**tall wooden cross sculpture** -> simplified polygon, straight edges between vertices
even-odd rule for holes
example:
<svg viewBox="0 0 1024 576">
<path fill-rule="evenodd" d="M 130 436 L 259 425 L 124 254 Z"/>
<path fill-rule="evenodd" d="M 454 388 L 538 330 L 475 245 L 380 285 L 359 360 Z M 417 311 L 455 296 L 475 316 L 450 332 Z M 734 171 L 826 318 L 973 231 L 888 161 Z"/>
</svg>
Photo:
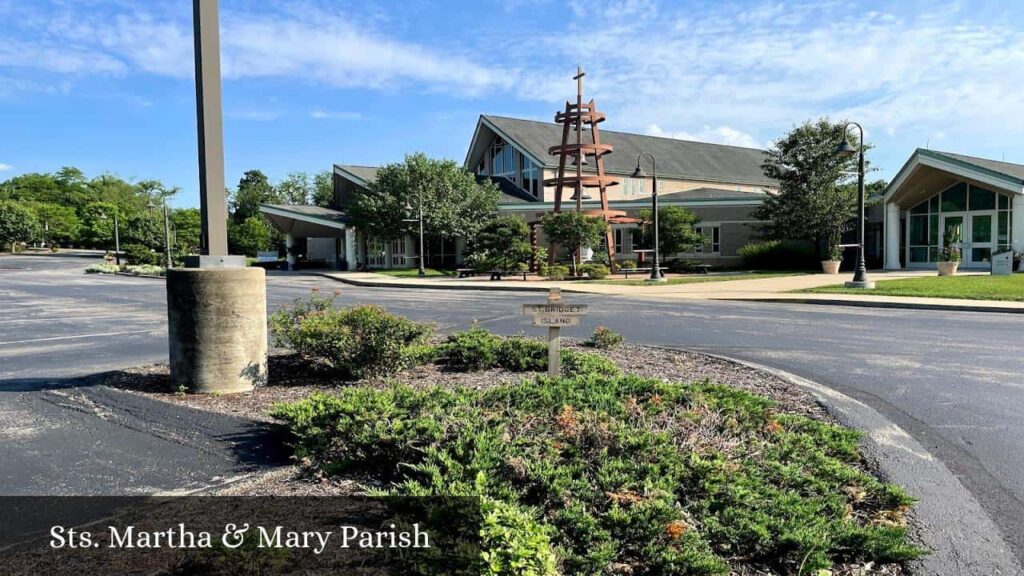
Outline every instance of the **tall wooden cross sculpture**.
<svg viewBox="0 0 1024 576">
<path fill-rule="evenodd" d="M 554 122 L 563 126 L 561 144 L 549 148 L 549 154 L 559 157 L 558 168 L 555 178 L 544 181 L 544 186 L 555 186 L 554 212 L 561 213 L 563 190 L 573 189 L 577 212 L 583 210 L 584 189 L 599 188 L 601 206 L 600 210 L 588 210 L 584 213 L 589 216 L 601 216 L 608 224 L 615 216 L 625 216 L 624 212 L 609 210 L 607 188 L 620 182 L 605 173 L 603 157 L 613 151 L 612 144 L 601 144 L 599 126 L 606 118 L 605 114 L 597 110 L 593 98 L 587 103 L 583 103 L 583 70 L 579 66 L 573 80 L 577 80 L 577 98 L 575 104 L 566 101 L 564 111 L 556 113 Z M 606 227 L 606 243 L 610 267 L 615 271 L 614 244 L 611 227 Z M 587 156 L 593 157 L 596 174 L 589 172 L 584 174 L 583 167 L 588 164 Z M 549 255 L 549 265 L 554 263 L 556 247 L 552 243 Z M 567 160 L 573 159 L 574 174 L 567 174 Z M 570 127 L 575 131 L 575 143 L 570 143 Z M 589 130 L 592 140 L 587 143 L 583 133 Z"/>
</svg>

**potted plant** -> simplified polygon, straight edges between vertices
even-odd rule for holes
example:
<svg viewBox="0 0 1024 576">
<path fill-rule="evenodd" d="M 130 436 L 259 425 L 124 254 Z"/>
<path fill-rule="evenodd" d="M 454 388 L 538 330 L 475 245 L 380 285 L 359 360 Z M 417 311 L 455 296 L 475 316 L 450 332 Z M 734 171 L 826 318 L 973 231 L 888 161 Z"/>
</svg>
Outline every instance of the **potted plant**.
<svg viewBox="0 0 1024 576">
<path fill-rule="evenodd" d="M 827 259 L 821 261 L 822 269 L 825 274 L 838 274 L 842 258 L 842 251 L 838 243 L 830 243 L 827 253 Z"/>
<path fill-rule="evenodd" d="M 938 265 L 938 276 L 955 276 L 961 259 L 961 249 L 953 245 L 960 242 L 959 232 L 956 228 L 950 227 L 945 230 L 943 237 L 943 248 L 940 253 Z"/>
</svg>

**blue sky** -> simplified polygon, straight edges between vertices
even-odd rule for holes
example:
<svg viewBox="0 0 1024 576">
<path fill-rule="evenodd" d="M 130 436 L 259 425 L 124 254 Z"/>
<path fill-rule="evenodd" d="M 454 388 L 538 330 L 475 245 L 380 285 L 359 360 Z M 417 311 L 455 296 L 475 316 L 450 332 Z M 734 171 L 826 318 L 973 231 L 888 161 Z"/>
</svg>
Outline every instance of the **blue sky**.
<svg viewBox="0 0 1024 576">
<path fill-rule="evenodd" d="M 610 116 L 605 128 L 748 146 L 766 146 L 796 123 L 823 115 L 863 122 L 880 176 L 891 177 L 916 146 L 1024 162 L 1024 3 L 1001 1 L 854 2 L 844 1 L 608 1 L 522 0 L 443 2 L 221 0 L 227 183 L 234 186 L 243 171 L 258 167 L 276 181 L 289 172 L 327 170 L 332 163 L 378 164 L 398 160 L 413 150 L 461 161 L 480 112 L 548 120 L 575 88 L 571 76 L 578 62 L 589 72 L 586 90 Z M 157 178 L 182 188 L 177 205 L 196 205 L 195 115 L 192 76 L 191 2 L 184 0 L 0 0 L 0 178 L 74 164 L 92 175 L 110 171 L 131 179 Z"/>
</svg>

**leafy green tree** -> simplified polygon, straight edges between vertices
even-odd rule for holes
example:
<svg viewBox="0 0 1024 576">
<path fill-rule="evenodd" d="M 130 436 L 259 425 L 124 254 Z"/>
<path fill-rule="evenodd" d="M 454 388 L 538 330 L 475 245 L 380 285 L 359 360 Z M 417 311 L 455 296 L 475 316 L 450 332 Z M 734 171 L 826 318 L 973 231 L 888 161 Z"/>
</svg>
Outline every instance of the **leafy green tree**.
<svg viewBox="0 0 1024 576">
<path fill-rule="evenodd" d="M 586 216 L 576 210 L 557 213 L 546 213 L 541 220 L 541 226 L 549 243 L 564 247 L 572 256 L 572 270 L 573 276 L 578 276 L 576 253 L 581 247 L 598 245 L 607 228 L 607 224 L 602 218 Z"/>
<path fill-rule="evenodd" d="M 49 203 L 35 203 L 30 206 L 35 213 L 38 221 L 42 226 L 42 240 L 52 244 L 66 244 L 75 243 L 79 240 L 80 222 L 78 216 L 72 207 Z"/>
<path fill-rule="evenodd" d="M 198 208 L 174 209 L 169 216 L 170 222 L 173 229 L 175 253 L 181 256 L 198 253 L 201 233 L 201 214 Z"/>
<path fill-rule="evenodd" d="M 15 243 L 31 241 L 39 237 L 39 224 L 33 211 L 26 206 L 18 202 L 4 199 L 0 204 L 0 246 L 9 247 L 13 253 Z"/>
<path fill-rule="evenodd" d="M 499 191 L 491 181 L 478 183 L 476 177 L 454 161 L 431 159 L 421 153 L 406 156 L 404 162 L 391 164 L 381 168 L 376 181 L 365 190 L 357 190 L 347 211 L 358 228 L 384 239 L 395 239 L 414 231 L 418 224 L 402 221 L 418 216 L 419 204 L 422 197 L 426 233 L 451 238 L 472 238 L 497 210 Z"/>
<path fill-rule="evenodd" d="M 766 153 L 762 168 L 765 175 L 780 182 L 777 194 L 768 194 L 762 204 L 755 212 L 755 216 L 764 221 L 763 234 L 770 239 L 804 239 L 813 241 L 823 247 L 825 258 L 838 250 L 842 234 L 853 226 L 857 201 L 856 185 L 850 185 L 857 167 L 857 157 L 838 156 L 834 151 L 843 138 L 844 122 L 833 123 L 825 117 L 815 122 L 806 122 L 776 141 Z M 847 136 L 854 148 L 860 144 L 855 131 L 851 130 Z"/>
<path fill-rule="evenodd" d="M 526 223 L 522 220 L 513 216 L 500 216 L 491 220 L 472 238 L 467 242 L 466 255 L 482 259 L 505 271 L 510 263 L 528 262 L 531 254 L 531 247 L 529 241 L 529 229 Z"/>
<path fill-rule="evenodd" d="M 81 243 L 86 246 L 110 249 L 115 248 L 114 231 L 114 218 L 115 212 L 120 222 L 122 233 L 127 222 L 126 214 L 113 203 L 105 202 L 89 202 L 81 210 L 79 238 Z"/>
<path fill-rule="evenodd" d="M 260 214 L 248 218 L 241 223 L 230 222 L 228 229 L 229 252 L 233 254 L 243 254 L 247 256 L 256 256 L 258 251 L 265 250 L 272 247 L 274 243 L 274 235 L 270 224 Z"/>
<path fill-rule="evenodd" d="M 288 204 L 303 205 L 307 204 L 311 195 L 312 187 L 308 174 L 301 172 L 294 172 L 288 174 L 284 179 L 277 184 L 276 190 L 282 201 Z"/>
<path fill-rule="evenodd" d="M 159 209 L 129 215 L 126 222 L 120 221 L 120 238 L 122 245 L 129 244 L 136 244 L 144 246 L 161 254 L 165 252 L 165 232 L 162 214 Z"/>
<path fill-rule="evenodd" d="M 334 202 L 333 174 L 329 171 L 320 171 L 313 176 L 313 188 L 311 200 L 313 205 L 324 207 L 332 207 Z"/>
<path fill-rule="evenodd" d="M 30 202 L 63 203 L 65 200 L 61 186 L 52 174 L 29 173 L 9 178 L 0 189 L 0 199 L 7 200 L 18 200 Z"/>
<path fill-rule="evenodd" d="M 237 224 L 241 224 L 251 217 L 260 215 L 259 208 L 260 203 L 277 203 L 281 200 L 266 175 L 258 170 L 250 170 L 245 172 L 240 180 L 237 188 L 232 195 L 232 220 Z"/>
<path fill-rule="evenodd" d="M 700 220 L 692 211 L 676 206 L 659 207 L 659 254 L 665 256 L 690 251 L 696 246 L 703 242 L 703 238 L 694 228 Z M 642 223 L 638 240 L 645 246 L 653 246 L 653 210 L 645 209 L 638 212 L 638 216 Z"/>
</svg>

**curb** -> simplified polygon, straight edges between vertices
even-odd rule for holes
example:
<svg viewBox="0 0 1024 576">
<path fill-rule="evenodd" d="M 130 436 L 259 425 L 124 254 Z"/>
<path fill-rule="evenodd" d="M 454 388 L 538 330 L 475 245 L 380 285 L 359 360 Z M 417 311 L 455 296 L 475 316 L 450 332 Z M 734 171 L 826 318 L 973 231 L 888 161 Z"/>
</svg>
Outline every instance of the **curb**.
<svg viewBox="0 0 1024 576">
<path fill-rule="evenodd" d="M 315 273 L 319 276 L 353 286 L 410 289 L 452 290 L 471 291 L 507 291 L 530 292 L 548 292 L 550 287 L 536 286 L 503 285 L 499 283 L 491 284 L 482 284 L 478 286 L 415 284 L 402 284 L 384 281 L 355 279 L 339 277 L 326 273 Z M 562 288 L 562 293 L 580 293 L 589 294 L 589 292 L 568 288 Z"/>
<path fill-rule="evenodd" d="M 754 302 L 830 305 L 894 309 L 933 310 L 1024 314 L 1024 308 L 1004 306 L 982 306 L 966 304 L 948 304 L 887 301 L 872 301 L 850 300 L 835 298 L 780 298 L 765 297 L 761 298 L 715 298 L 721 300 L 735 302 Z"/>
<path fill-rule="evenodd" d="M 908 573 L 917 576 L 980 575 L 1024 574 L 1021 565 L 996 526 L 973 496 L 946 467 L 904 430 L 864 403 L 826 386 L 783 370 L 761 364 L 712 353 L 681 348 L 691 353 L 703 355 L 768 373 L 786 381 L 810 393 L 842 424 L 864 432 L 864 447 L 883 478 L 887 481 L 899 484 L 919 501 L 912 509 L 911 534 L 932 553 L 907 564 Z"/>
</svg>

